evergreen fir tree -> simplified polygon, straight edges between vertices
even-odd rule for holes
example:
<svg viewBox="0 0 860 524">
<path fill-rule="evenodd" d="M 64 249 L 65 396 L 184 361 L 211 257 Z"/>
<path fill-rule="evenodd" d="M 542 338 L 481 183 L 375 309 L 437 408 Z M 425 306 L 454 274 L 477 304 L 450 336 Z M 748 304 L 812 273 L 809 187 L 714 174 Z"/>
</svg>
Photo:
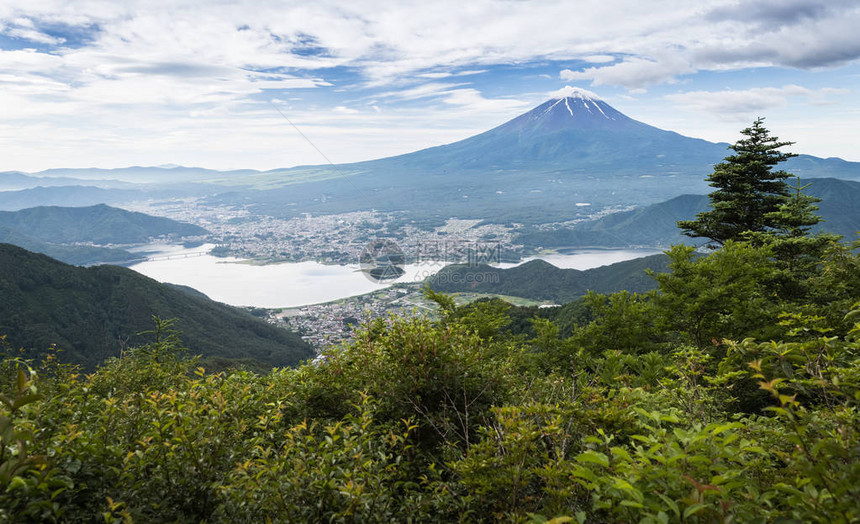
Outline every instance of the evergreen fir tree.
<svg viewBox="0 0 860 524">
<path fill-rule="evenodd" d="M 780 142 L 777 137 L 772 137 L 763 125 L 763 118 L 757 118 L 751 127 L 744 129 L 741 133 L 747 137 L 729 147 L 736 153 L 725 158 L 706 179 L 717 190 L 709 194 L 712 210 L 697 214 L 697 219 L 677 222 L 685 235 L 710 239 L 713 243 L 721 245 L 728 240 L 742 240 L 745 232 L 763 232 L 780 226 L 781 215 L 776 213 L 789 195 L 789 189 L 784 180 L 792 175 L 783 171 L 772 171 L 773 166 L 796 155 L 779 151 L 780 147 L 789 146 L 793 142 Z"/>
<path fill-rule="evenodd" d="M 807 280 L 813 276 L 828 247 L 839 241 L 841 237 L 835 234 L 822 232 L 812 235 L 811 228 L 821 221 L 821 217 L 815 213 L 819 208 L 814 204 L 821 200 L 802 192 L 812 184 L 802 185 L 798 177 L 790 195 L 775 211 L 768 213 L 766 218 L 774 224 L 774 228 L 764 232 L 746 233 L 746 239 L 755 245 L 768 247 L 772 253 L 778 269 L 783 273 L 776 278 L 781 287 L 780 294 L 785 298 L 796 298 L 804 296 Z"/>
</svg>

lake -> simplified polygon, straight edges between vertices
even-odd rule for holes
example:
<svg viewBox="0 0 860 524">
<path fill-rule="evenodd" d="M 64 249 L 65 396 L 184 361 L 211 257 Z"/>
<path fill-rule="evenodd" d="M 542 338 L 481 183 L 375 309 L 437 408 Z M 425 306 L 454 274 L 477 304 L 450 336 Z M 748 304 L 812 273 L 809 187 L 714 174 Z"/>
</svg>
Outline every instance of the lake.
<svg viewBox="0 0 860 524">
<path fill-rule="evenodd" d="M 214 300 L 237 306 L 250 306 L 270 308 L 294 307 L 330 301 L 380 290 L 390 286 L 390 282 L 383 284 L 372 282 L 359 269 L 358 265 L 328 265 L 314 262 L 285 263 L 256 265 L 240 259 L 215 257 L 208 254 L 213 245 L 205 245 L 186 250 L 180 246 L 147 246 L 147 251 L 158 251 L 153 259 L 131 266 L 135 271 L 159 281 L 189 286 L 202 292 Z M 655 250 L 585 250 L 568 254 L 554 254 L 537 257 L 562 268 L 586 269 L 649 255 L 659 252 Z M 405 274 L 393 282 L 419 282 L 438 271 L 445 264 L 426 261 L 405 266 Z M 511 267 L 518 264 L 500 264 L 499 267 Z"/>
</svg>

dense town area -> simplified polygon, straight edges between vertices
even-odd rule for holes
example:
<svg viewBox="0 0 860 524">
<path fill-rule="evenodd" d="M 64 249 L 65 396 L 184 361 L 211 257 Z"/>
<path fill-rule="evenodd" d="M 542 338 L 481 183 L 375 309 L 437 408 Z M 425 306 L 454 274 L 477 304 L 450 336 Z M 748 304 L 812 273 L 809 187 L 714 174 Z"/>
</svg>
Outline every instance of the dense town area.
<svg viewBox="0 0 860 524">
<path fill-rule="evenodd" d="M 434 311 L 427 301 L 422 297 L 419 284 L 400 284 L 371 293 L 326 303 L 279 310 L 272 310 L 267 319 L 275 324 L 288 326 L 305 340 L 318 349 L 331 345 L 335 345 L 347 340 L 352 336 L 354 328 L 369 319 L 378 318 L 389 315 L 408 316 L 428 314 Z"/>
<path fill-rule="evenodd" d="M 293 308 L 269 310 L 267 320 L 272 323 L 289 327 L 318 350 L 330 345 L 336 345 L 349 340 L 354 332 L 354 328 L 367 320 L 391 316 L 400 317 L 410 317 L 436 314 L 437 306 L 423 296 L 421 283 L 409 283 L 397 284 L 383 290 L 320 304 L 316 304 Z M 534 305 L 545 306 L 556 305 L 515 297 L 501 297 L 515 305 L 526 306 Z M 488 295 L 465 293 L 459 293 L 452 296 L 459 305 Z"/>
<path fill-rule="evenodd" d="M 363 249 L 378 237 L 395 240 L 409 262 L 430 259 L 451 262 L 464 261 L 479 243 L 488 245 L 507 261 L 517 261 L 523 254 L 523 247 L 513 241 L 520 224 L 486 224 L 479 220 L 448 219 L 445 224 L 431 229 L 423 229 L 407 221 L 400 221 L 396 214 L 364 211 L 318 216 L 304 213 L 301 217 L 283 218 L 255 215 L 246 209 L 229 206 L 202 206 L 194 198 L 167 202 L 141 203 L 132 208 L 137 211 L 200 225 L 211 232 L 209 241 L 218 245 L 212 255 L 252 259 L 264 262 L 290 262 L 313 261 L 336 264 L 352 264 L 357 262 Z"/>
</svg>

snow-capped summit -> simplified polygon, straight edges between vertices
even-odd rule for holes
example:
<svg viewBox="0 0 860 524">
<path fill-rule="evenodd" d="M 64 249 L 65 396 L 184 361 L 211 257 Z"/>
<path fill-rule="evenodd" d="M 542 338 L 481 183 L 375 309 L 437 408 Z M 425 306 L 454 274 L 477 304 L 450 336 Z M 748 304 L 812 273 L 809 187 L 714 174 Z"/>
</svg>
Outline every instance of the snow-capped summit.
<svg viewBox="0 0 860 524">
<path fill-rule="evenodd" d="M 555 100 L 567 98 L 577 98 L 589 101 L 602 101 L 602 99 L 595 93 L 582 88 L 569 86 L 566 86 L 549 94 L 551 100 Z"/>
<path fill-rule="evenodd" d="M 619 129 L 645 125 L 631 119 L 611 106 L 593 92 L 577 87 L 567 86 L 550 94 L 551 98 L 532 110 L 501 126 L 521 133 L 540 134 L 572 129 Z"/>
</svg>

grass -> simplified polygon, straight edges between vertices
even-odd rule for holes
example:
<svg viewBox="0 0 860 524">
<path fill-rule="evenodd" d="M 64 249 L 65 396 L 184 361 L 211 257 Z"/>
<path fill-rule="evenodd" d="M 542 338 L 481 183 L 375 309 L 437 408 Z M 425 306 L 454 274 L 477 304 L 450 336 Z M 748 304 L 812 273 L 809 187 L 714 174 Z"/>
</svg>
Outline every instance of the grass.
<svg viewBox="0 0 860 524">
<path fill-rule="evenodd" d="M 535 300 L 514 296 L 506 295 L 483 293 L 454 293 L 452 296 L 457 304 L 460 305 L 470 303 L 483 298 L 498 298 L 516 306 L 529 306 L 552 305 L 557 305 L 551 302 Z"/>
</svg>

